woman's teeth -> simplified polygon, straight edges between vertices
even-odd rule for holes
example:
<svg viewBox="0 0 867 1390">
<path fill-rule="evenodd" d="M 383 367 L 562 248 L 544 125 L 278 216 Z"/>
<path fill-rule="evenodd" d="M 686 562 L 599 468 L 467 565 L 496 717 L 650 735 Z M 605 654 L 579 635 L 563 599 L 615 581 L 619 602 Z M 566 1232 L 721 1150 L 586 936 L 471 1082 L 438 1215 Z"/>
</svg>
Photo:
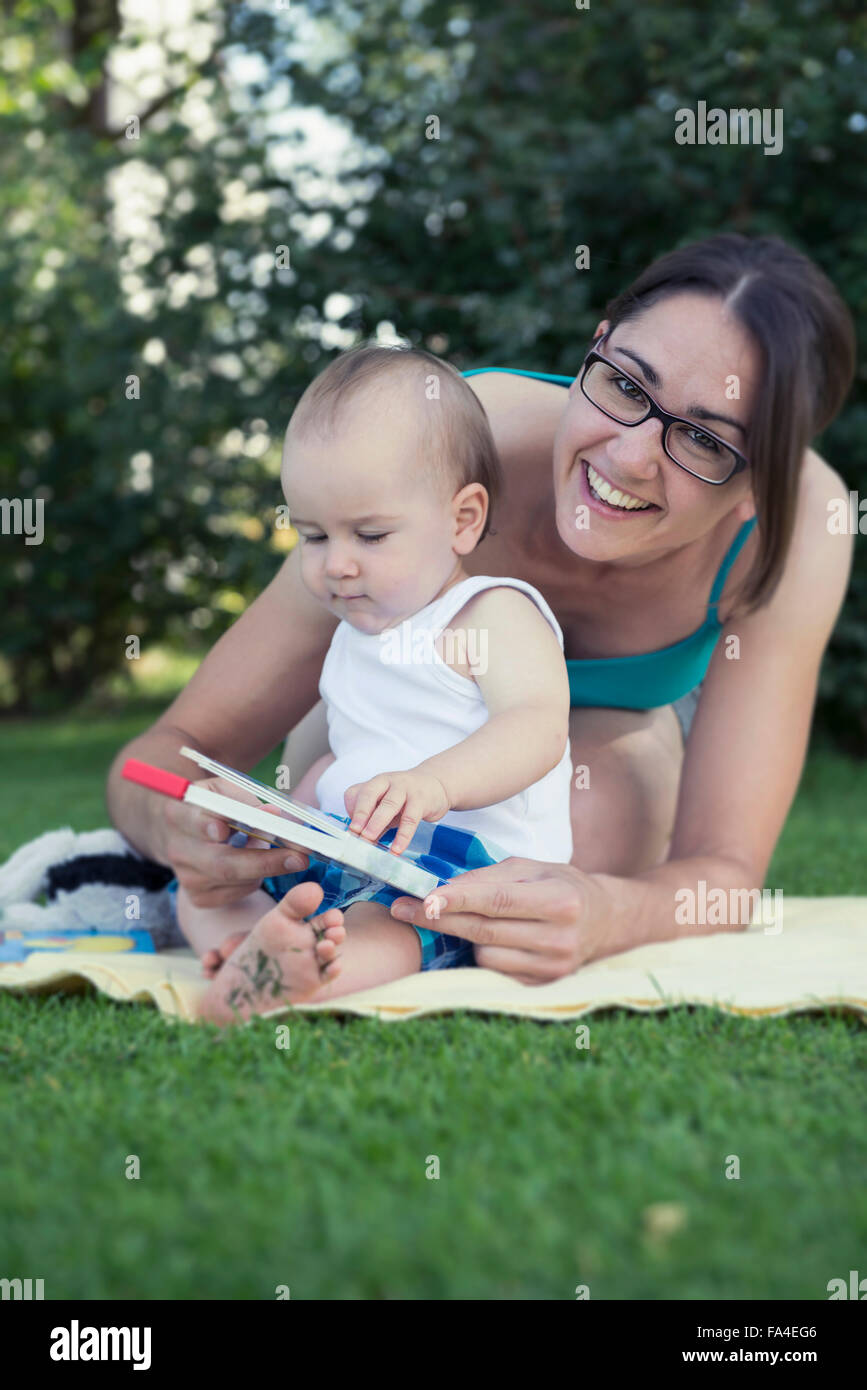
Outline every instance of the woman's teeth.
<svg viewBox="0 0 867 1390">
<path fill-rule="evenodd" d="M 593 494 L 611 506 L 627 510 L 648 509 L 651 504 L 627 493 L 613 488 L 587 463 L 586 465 L 588 481 Z"/>
</svg>

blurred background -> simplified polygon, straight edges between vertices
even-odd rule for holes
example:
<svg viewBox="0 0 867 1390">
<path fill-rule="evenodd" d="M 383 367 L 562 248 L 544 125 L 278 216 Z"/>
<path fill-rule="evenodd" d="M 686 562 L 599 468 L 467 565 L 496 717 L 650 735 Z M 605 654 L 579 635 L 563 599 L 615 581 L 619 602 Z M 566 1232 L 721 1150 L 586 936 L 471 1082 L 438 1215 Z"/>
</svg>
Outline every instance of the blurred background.
<svg viewBox="0 0 867 1390">
<path fill-rule="evenodd" d="M 717 230 L 780 234 L 813 257 L 838 287 L 857 322 L 863 358 L 846 411 L 817 445 L 859 498 L 867 497 L 867 407 L 863 350 L 867 295 L 867 18 L 861 0 L 746 0 L 731 4 L 606 0 L 581 9 L 564 0 L 303 0 L 218 4 L 189 0 L 0 2 L 0 497 L 44 499 L 45 542 L 28 547 L 20 535 L 0 535 L 0 709 L 7 717 L 115 708 L 142 691 L 166 698 L 278 568 L 295 535 L 278 527 L 280 438 L 299 394 L 334 353 L 366 337 L 420 344 L 464 370 L 486 364 L 573 374 L 606 302 L 658 253 Z M 867 756 L 867 537 L 858 537 L 851 590 L 823 669 L 817 731 L 841 753 Z M 784 109 L 784 150 L 774 157 L 758 146 L 677 146 L 674 110 L 698 105 Z M 590 246 L 590 268 L 575 269 L 577 245 Z M 128 659 L 130 634 L 140 638 L 139 659 Z"/>
</svg>

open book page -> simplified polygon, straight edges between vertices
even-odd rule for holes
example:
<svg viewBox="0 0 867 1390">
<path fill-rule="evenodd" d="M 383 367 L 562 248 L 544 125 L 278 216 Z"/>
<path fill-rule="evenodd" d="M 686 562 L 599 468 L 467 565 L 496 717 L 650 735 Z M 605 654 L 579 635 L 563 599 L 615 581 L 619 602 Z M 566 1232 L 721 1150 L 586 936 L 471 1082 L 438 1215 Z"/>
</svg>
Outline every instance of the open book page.
<svg viewBox="0 0 867 1390">
<path fill-rule="evenodd" d="M 306 824 L 316 827 L 326 833 L 342 832 L 342 828 L 333 818 L 262 783 L 247 774 L 240 772 L 184 745 L 180 750 L 182 755 L 194 761 L 202 768 L 231 782 L 238 787 L 249 791 L 259 799 L 278 808 Z"/>
</svg>

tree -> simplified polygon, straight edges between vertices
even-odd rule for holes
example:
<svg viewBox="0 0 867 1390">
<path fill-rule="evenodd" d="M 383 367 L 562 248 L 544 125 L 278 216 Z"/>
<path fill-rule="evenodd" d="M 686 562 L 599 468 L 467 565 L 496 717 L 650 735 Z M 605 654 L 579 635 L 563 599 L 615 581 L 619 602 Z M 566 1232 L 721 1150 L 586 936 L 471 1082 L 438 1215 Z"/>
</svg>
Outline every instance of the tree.
<svg viewBox="0 0 867 1390">
<path fill-rule="evenodd" d="M 11 699 L 33 706 L 51 686 L 71 696 L 121 660 L 123 634 L 190 636 L 206 623 L 209 641 L 271 574 L 279 558 L 273 526 L 279 441 L 297 395 L 336 348 L 375 332 L 382 321 L 463 368 L 494 363 L 567 373 L 576 370 L 604 303 L 655 255 L 685 240 L 726 229 L 782 235 L 818 260 L 862 323 L 867 305 L 864 148 L 865 20 L 861 5 L 824 1 L 746 0 L 734 7 L 611 0 L 574 11 L 559 0 L 435 3 L 431 0 L 305 0 L 284 12 L 271 5 L 207 6 L 210 46 L 201 56 L 170 54 L 163 89 L 140 104 L 141 139 L 129 140 L 106 95 L 105 75 L 120 52 L 135 46 L 113 3 L 12 6 L 15 43 L 31 46 L 27 64 L 0 69 L 0 94 L 11 133 L 2 155 L 0 265 L 4 343 L 0 466 L 3 490 L 46 489 L 46 539 L 36 560 L 17 538 L 1 538 L 13 561 L 2 576 Z M 852 746 L 867 747 L 867 546 L 859 543 L 851 593 L 823 672 L 823 710 Z M 723 108 L 782 108 L 784 149 L 768 157 L 760 146 L 681 146 L 674 139 L 676 110 L 703 102 Z M 861 376 L 844 416 L 819 443 L 850 486 L 867 496 L 867 408 Z M 136 172 L 149 178 L 146 210 L 161 244 L 117 232 L 111 192 Z M 296 137 L 309 109 L 324 112 L 352 138 L 331 171 L 324 124 Z M 130 374 L 141 377 L 140 401 L 124 397 Z M 588 246 L 589 267 L 576 268 L 578 246 Z"/>
</svg>

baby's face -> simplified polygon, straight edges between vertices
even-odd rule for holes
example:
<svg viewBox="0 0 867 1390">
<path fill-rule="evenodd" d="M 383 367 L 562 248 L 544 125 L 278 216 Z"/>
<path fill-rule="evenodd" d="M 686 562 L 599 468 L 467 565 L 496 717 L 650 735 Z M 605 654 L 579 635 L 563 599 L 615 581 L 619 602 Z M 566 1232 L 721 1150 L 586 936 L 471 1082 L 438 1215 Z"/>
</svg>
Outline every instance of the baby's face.
<svg viewBox="0 0 867 1390">
<path fill-rule="evenodd" d="M 447 486 L 439 481 L 435 471 L 421 463 L 418 424 L 405 409 L 389 407 L 387 417 L 363 404 L 347 411 L 330 439 L 310 434 L 294 439 L 290 430 L 284 443 L 282 481 L 292 524 L 300 535 L 302 577 L 308 589 L 337 616 L 363 632 L 374 634 L 396 625 L 432 601 L 451 577 L 460 559 L 453 549 L 456 525 Z"/>
</svg>

